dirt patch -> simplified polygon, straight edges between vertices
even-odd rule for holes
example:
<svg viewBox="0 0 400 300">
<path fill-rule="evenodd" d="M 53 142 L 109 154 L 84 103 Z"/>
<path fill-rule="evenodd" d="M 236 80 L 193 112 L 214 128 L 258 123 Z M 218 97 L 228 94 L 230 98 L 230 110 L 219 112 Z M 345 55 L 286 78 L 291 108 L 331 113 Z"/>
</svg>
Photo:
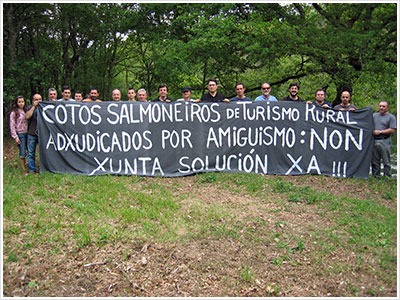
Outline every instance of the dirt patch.
<svg viewBox="0 0 400 300">
<path fill-rule="evenodd" d="M 227 224 L 235 230 L 235 237 L 225 236 L 218 238 L 212 235 L 194 239 L 183 239 L 179 242 L 158 242 L 150 240 L 144 242 L 133 239 L 127 242 L 108 243 L 101 247 L 94 244 L 78 249 L 72 239 L 57 249 L 50 248 L 46 241 L 32 249 L 23 249 L 29 241 L 24 229 L 8 238 L 8 247 L 15 250 L 18 260 L 12 260 L 8 255 L 3 255 L 3 295 L 10 297 L 169 297 L 321 297 L 359 296 L 364 297 L 395 297 L 397 293 L 396 283 L 379 274 L 380 263 L 371 251 L 364 254 L 354 252 L 351 247 L 339 242 L 334 248 L 328 238 L 315 235 L 328 233 L 346 235 L 339 229 L 333 230 L 335 223 L 316 206 L 303 203 L 288 203 L 285 194 L 271 194 L 274 198 L 251 196 L 242 186 L 231 189 L 216 184 L 199 183 L 196 176 L 174 178 L 142 178 L 129 184 L 129 190 L 153 193 L 149 187 L 156 185 L 166 189 L 177 199 L 185 198 L 180 203 L 180 210 L 188 213 L 196 206 L 202 205 L 207 208 L 220 208 L 232 215 L 214 221 L 220 226 Z M 362 182 L 356 188 L 353 181 L 315 176 L 289 176 L 280 178 L 297 186 L 311 186 L 319 191 L 327 191 L 336 196 L 348 195 L 360 199 L 370 198 L 377 191 Z M 15 155 L 12 141 L 6 139 L 3 156 L 8 160 Z M 22 227 L 5 219 L 4 230 Z M 187 228 L 177 228 L 177 234 L 183 237 L 188 234 Z M 382 203 L 389 200 L 377 197 Z M 266 176 L 267 180 L 278 176 Z M 109 180 L 118 180 L 117 176 Z"/>
<path fill-rule="evenodd" d="M 361 269 L 339 270 L 335 273 L 329 272 L 340 259 L 347 265 L 356 265 L 356 255 L 345 258 L 334 254 L 325 256 L 323 263 L 317 266 L 305 251 L 291 256 L 290 261 L 284 261 L 278 266 L 270 263 L 276 258 L 278 253 L 274 247 L 260 244 L 256 247 L 248 247 L 241 243 L 219 240 L 201 240 L 186 245 L 174 244 L 128 244 L 111 246 L 95 249 L 87 249 L 74 253 L 66 252 L 56 256 L 38 255 L 30 265 L 8 264 L 4 269 L 5 284 L 4 295 L 9 296 L 87 297 L 92 296 L 102 297 L 113 296 L 167 297 L 188 296 L 204 297 L 208 296 L 255 297 L 278 296 L 303 297 L 308 296 L 319 296 L 319 297 L 348 295 L 355 282 L 360 289 L 359 293 L 363 295 L 369 290 L 375 288 L 380 279 L 375 277 L 373 282 Z M 376 295 L 395 297 L 396 291 L 393 286 L 393 290 L 385 290 Z"/>
</svg>

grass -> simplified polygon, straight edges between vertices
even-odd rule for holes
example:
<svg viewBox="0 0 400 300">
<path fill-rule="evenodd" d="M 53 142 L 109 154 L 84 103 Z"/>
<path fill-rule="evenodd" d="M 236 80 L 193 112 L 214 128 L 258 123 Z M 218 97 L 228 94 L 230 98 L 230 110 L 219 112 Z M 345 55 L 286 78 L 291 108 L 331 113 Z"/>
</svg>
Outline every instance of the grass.
<svg viewBox="0 0 400 300">
<path fill-rule="evenodd" d="M 326 183 L 325 177 L 305 176 L 295 181 L 285 177 L 238 173 L 205 173 L 196 175 L 192 183 L 195 190 L 213 189 L 212 194 L 228 194 L 249 201 L 233 203 L 210 200 L 186 190 L 185 181 L 156 178 L 113 176 L 90 177 L 52 174 L 42 174 L 34 176 L 21 176 L 16 162 L 6 162 L 4 166 L 3 216 L 4 220 L 4 260 L 5 265 L 22 261 L 26 264 L 33 263 L 35 256 L 33 249 L 46 249 L 48 255 L 59 255 L 65 247 L 77 252 L 81 249 L 107 246 L 132 241 L 187 244 L 203 240 L 225 240 L 254 249 L 266 245 L 274 250 L 274 256 L 268 259 L 269 265 L 242 264 L 236 274 L 244 284 L 253 284 L 264 268 L 279 270 L 287 264 L 293 266 L 304 265 L 304 259 L 308 259 L 315 266 L 324 266 L 318 271 L 326 277 L 345 272 L 351 273 L 356 267 L 361 272 L 382 278 L 381 284 L 394 285 L 396 281 L 396 208 L 389 202 L 395 202 L 397 193 L 395 180 L 381 180 L 331 179 L 337 184 L 347 184 L 356 188 L 369 187 L 362 197 L 352 193 L 336 195 L 332 190 L 315 188 Z M 296 214 L 310 213 L 327 222 L 324 226 L 303 224 L 296 218 Z M 354 266 L 341 260 L 327 262 L 326 257 L 342 251 L 354 254 Z M 343 295 L 357 296 L 362 292 L 361 287 L 353 282 L 343 291 Z M 266 283 L 266 296 L 278 296 L 281 288 Z M 375 296 L 383 290 L 379 285 L 367 288 L 364 295 Z M 29 281 L 29 288 L 40 288 L 39 281 Z M 366 267 L 367 260 L 374 261 L 374 272 Z M 318 182 L 313 185 L 306 183 L 311 179 Z"/>
</svg>

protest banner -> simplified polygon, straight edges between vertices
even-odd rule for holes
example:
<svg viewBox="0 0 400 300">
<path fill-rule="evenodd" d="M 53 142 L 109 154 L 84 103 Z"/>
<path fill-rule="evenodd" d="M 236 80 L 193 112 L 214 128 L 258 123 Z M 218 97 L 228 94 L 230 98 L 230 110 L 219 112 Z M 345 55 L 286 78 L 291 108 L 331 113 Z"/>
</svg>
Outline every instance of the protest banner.
<svg viewBox="0 0 400 300">
<path fill-rule="evenodd" d="M 200 172 L 222 171 L 288 175 L 317 174 L 338 177 L 368 178 L 373 145 L 373 130 L 372 109 L 368 107 L 354 112 L 346 112 L 320 108 L 311 104 L 287 102 L 261 102 L 212 103 L 186 103 L 94 102 L 90 103 L 70 102 L 43 102 L 39 104 L 38 122 L 40 153 L 40 167 L 42 172 L 66 173 L 88 175 L 116 174 L 120 175 L 163 176 L 168 177 L 189 175 Z"/>
</svg>

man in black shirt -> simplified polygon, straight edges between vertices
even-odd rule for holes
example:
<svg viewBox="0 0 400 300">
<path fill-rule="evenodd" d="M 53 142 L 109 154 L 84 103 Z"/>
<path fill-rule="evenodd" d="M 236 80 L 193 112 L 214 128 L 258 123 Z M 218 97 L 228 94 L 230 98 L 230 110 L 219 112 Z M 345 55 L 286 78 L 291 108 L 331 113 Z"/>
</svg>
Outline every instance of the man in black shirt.
<svg viewBox="0 0 400 300">
<path fill-rule="evenodd" d="M 158 91 L 159 97 L 155 98 L 152 102 L 165 102 L 169 103 L 173 100 L 171 98 L 167 97 L 168 93 L 168 89 L 167 85 L 163 84 L 158 87 Z"/>
<path fill-rule="evenodd" d="M 37 108 L 42 99 L 41 95 L 35 94 L 32 98 L 32 105 L 28 109 L 25 115 L 26 119 L 28 119 L 28 140 L 27 144 L 28 154 L 28 160 L 29 172 L 32 173 L 36 172 L 36 161 L 35 163 L 36 149 L 38 144 L 37 125 L 37 116 L 38 110 Z"/>
<path fill-rule="evenodd" d="M 282 99 L 282 101 L 292 101 L 303 102 L 305 101 L 298 96 L 299 89 L 299 85 L 295 82 L 289 85 L 289 96 L 285 98 Z"/>
<path fill-rule="evenodd" d="M 209 79 L 207 88 L 208 86 L 209 93 L 205 94 L 201 97 L 201 101 L 204 102 L 229 102 L 229 98 L 228 100 L 224 95 L 217 92 L 218 86 L 217 81 L 214 79 Z"/>
</svg>

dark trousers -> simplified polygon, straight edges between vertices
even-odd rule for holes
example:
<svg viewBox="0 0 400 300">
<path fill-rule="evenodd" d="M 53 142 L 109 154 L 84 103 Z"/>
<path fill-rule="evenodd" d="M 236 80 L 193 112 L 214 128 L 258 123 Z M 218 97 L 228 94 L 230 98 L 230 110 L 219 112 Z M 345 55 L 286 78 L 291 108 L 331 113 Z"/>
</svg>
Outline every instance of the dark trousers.
<svg viewBox="0 0 400 300">
<path fill-rule="evenodd" d="M 386 176 L 391 176 L 390 152 L 391 148 L 391 140 L 392 139 L 389 138 L 385 139 L 375 140 L 374 143 L 373 153 L 371 165 L 372 167 L 372 175 L 376 177 L 381 175 L 381 160 L 383 163 L 384 168 L 383 171 L 383 175 Z"/>
</svg>

